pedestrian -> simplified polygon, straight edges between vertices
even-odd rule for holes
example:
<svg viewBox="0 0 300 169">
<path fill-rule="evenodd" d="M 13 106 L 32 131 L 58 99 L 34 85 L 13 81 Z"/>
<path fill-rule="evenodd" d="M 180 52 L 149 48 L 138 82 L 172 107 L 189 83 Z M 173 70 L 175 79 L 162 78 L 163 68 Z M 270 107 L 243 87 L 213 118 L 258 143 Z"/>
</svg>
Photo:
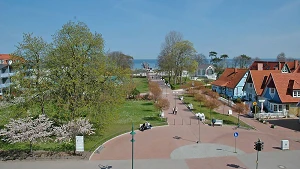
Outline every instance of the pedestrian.
<svg viewBox="0 0 300 169">
<path fill-rule="evenodd" d="M 177 107 L 175 107 L 175 115 L 177 115 L 177 111 L 178 111 Z"/>
<path fill-rule="evenodd" d="M 212 118 L 212 126 L 214 127 L 216 120 L 215 118 Z"/>
</svg>

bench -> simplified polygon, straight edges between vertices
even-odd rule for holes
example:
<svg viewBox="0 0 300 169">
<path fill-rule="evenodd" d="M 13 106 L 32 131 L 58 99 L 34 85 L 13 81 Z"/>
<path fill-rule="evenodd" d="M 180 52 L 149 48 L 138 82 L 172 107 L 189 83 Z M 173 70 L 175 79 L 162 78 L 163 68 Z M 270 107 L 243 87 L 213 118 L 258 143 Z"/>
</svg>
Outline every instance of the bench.
<svg viewBox="0 0 300 169">
<path fill-rule="evenodd" d="M 222 126 L 223 124 L 223 120 L 219 120 L 217 119 L 214 125 L 218 125 Z"/>
<path fill-rule="evenodd" d="M 188 109 L 192 110 L 193 108 L 193 104 L 189 103 L 191 104 L 188 104 L 187 108 L 188 106 Z"/>
</svg>

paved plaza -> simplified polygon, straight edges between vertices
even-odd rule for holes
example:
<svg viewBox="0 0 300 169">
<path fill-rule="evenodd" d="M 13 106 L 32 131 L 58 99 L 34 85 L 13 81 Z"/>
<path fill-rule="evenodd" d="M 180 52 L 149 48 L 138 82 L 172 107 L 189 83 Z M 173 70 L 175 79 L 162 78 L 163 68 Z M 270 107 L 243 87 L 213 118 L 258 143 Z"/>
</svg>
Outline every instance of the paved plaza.
<svg viewBox="0 0 300 169">
<path fill-rule="evenodd" d="M 142 131 L 136 131 L 134 147 L 134 168 L 139 169 L 214 169 L 230 169 L 234 168 L 245 169 L 254 169 L 256 166 L 256 152 L 254 149 L 254 143 L 259 138 L 265 143 L 263 151 L 259 153 L 259 168 L 264 169 L 299 169 L 300 167 L 300 131 L 278 126 L 274 130 L 268 125 L 260 123 L 253 119 L 241 115 L 240 119 L 252 126 L 255 126 L 255 130 L 248 130 L 227 125 L 214 127 L 201 123 L 189 109 L 179 100 L 176 101 L 176 105 L 179 109 L 177 115 L 171 114 L 172 109 L 175 105 L 175 97 L 173 92 L 170 88 L 166 88 L 162 80 L 155 80 L 160 84 L 163 89 L 163 96 L 169 99 L 171 105 L 169 110 L 165 111 L 165 115 L 168 120 L 168 126 L 155 127 L 150 130 Z M 106 167 L 113 169 L 126 169 L 131 168 L 131 157 L 132 153 L 131 135 L 127 133 L 112 139 L 104 144 L 102 149 L 93 153 L 89 161 L 76 161 L 72 160 L 66 161 L 38 161 L 34 162 L 28 161 L 0 162 L 0 169 L 35 169 L 39 168 L 50 169 L 56 168 L 71 169 L 83 168 L 88 169 L 101 169 Z M 281 151 L 281 140 L 289 140 L 290 150 Z M 223 105 L 215 110 L 220 113 L 226 112 L 231 108 Z M 233 135 L 234 132 L 238 132 L 239 136 L 235 139 Z M 234 111 L 232 116 L 238 116 Z M 183 91 L 178 90 L 178 94 Z"/>
</svg>

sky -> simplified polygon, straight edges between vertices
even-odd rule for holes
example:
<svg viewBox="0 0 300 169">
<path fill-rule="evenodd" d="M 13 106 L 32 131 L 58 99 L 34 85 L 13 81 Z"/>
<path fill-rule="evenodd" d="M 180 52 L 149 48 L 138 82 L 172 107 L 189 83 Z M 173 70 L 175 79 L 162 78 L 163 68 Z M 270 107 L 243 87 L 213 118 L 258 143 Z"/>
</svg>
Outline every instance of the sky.
<svg viewBox="0 0 300 169">
<path fill-rule="evenodd" d="M 244 54 L 256 59 L 256 57 L 270 59 L 275 58 L 280 52 L 284 52 L 287 57 L 296 58 L 300 58 L 300 0 L 0 0 L 0 53 L 5 54 L 12 53 L 16 48 L 15 46 L 22 41 L 23 33 L 32 33 L 36 36 L 41 36 L 48 42 L 52 41 L 51 36 L 69 21 L 76 21 L 85 22 L 92 32 L 101 33 L 105 41 L 105 51 L 120 51 L 137 59 L 156 59 L 161 49 L 161 46 L 167 33 L 174 31 L 180 32 L 183 36 L 185 40 L 192 42 L 197 52 L 208 56 L 209 51 L 216 51 L 218 55 L 226 54 L 231 58 Z"/>
</svg>

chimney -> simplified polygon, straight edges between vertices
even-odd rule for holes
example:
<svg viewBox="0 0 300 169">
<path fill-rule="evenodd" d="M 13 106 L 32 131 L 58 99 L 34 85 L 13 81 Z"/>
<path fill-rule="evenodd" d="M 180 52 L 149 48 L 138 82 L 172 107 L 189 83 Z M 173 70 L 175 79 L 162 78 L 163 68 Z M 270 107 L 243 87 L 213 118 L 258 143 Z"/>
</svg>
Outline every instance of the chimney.
<svg viewBox="0 0 300 169">
<path fill-rule="evenodd" d="M 294 60 L 294 68 L 296 69 L 298 66 L 298 60 Z"/>
<path fill-rule="evenodd" d="M 281 62 L 278 62 L 278 68 L 275 70 L 280 70 L 281 68 Z"/>
<path fill-rule="evenodd" d="M 237 68 L 234 68 L 234 73 L 237 73 Z"/>
<path fill-rule="evenodd" d="M 263 63 L 257 63 L 257 70 L 263 70 Z"/>
</svg>

